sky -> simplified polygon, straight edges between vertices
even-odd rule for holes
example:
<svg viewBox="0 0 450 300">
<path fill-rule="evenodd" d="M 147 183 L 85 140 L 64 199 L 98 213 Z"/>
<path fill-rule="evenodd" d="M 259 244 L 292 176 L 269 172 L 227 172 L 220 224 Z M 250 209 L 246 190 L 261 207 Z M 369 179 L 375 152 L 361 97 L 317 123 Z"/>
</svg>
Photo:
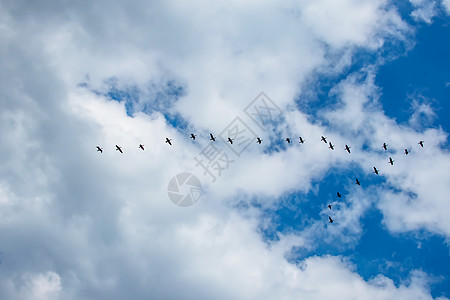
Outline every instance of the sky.
<svg viewBox="0 0 450 300">
<path fill-rule="evenodd" d="M 450 0 L 352 0 L 142 1 L 22 1 L 0 0 L 0 299 L 329 299 L 450 299 L 450 161 L 449 146 L 450 118 Z"/>
</svg>

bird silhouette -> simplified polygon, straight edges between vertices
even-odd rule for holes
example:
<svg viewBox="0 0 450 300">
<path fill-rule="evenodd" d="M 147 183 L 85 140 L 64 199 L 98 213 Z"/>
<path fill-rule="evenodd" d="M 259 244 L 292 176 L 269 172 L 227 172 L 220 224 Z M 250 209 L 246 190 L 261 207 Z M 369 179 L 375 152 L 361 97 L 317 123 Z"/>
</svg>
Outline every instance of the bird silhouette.
<svg viewBox="0 0 450 300">
<path fill-rule="evenodd" d="M 350 149 L 350 148 L 352 148 L 347 145 L 345 145 L 345 150 L 349 153 L 351 153 Z"/>
<path fill-rule="evenodd" d="M 392 166 L 394 164 L 394 160 L 390 157 L 389 158 L 388 164 L 389 162 Z"/>
</svg>

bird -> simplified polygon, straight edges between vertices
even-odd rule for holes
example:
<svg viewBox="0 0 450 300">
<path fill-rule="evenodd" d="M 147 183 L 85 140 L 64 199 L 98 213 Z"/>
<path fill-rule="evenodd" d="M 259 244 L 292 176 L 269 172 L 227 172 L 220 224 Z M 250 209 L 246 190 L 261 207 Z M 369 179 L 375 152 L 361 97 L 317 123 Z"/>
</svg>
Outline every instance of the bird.
<svg viewBox="0 0 450 300">
<path fill-rule="evenodd" d="M 347 145 L 345 145 L 345 150 L 349 153 L 351 153 L 350 149 L 350 148 L 352 148 Z"/>
<path fill-rule="evenodd" d="M 394 160 L 390 157 L 389 158 L 388 164 L 389 162 L 392 166 L 394 164 Z"/>
<path fill-rule="evenodd" d="M 375 167 L 373 167 L 374 171 L 374 172 L 377 176 L 379 174 L 379 170 Z"/>
<path fill-rule="evenodd" d="M 233 141 L 229 136 L 228 141 L 229 142 L 231 143 L 229 144 L 233 144 Z"/>
<path fill-rule="evenodd" d="M 215 141 L 215 138 L 211 132 L 210 134 L 210 139 L 211 141 Z"/>
<path fill-rule="evenodd" d="M 329 148 L 332 150 L 334 150 L 334 147 L 330 141 L 329 143 Z"/>
<path fill-rule="evenodd" d="M 262 141 L 263 140 L 258 137 L 257 138 L 257 143 L 260 144 L 261 144 Z"/>
<path fill-rule="evenodd" d="M 382 146 L 386 152 L 387 149 L 387 144 L 385 143 L 384 142 Z"/>
<path fill-rule="evenodd" d="M 329 215 L 329 223 L 333 223 L 334 221 Z"/>
<path fill-rule="evenodd" d="M 324 141 L 322 142 L 327 143 L 326 138 L 327 137 L 321 136 L 321 141 Z"/>
<path fill-rule="evenodd" d="M 196 139 L 196 135 L 192 133 L 190 137 L 191 138 L 194 140 Z"/>
<path fill-rule="evenodd" d="M 120 149 L 122 148 L 117 145 L 115 145 L 116 147 L 116 151 L 120 151 L 118 152 L 123 153 L 122 149 Z"/>
<path fill-rule="evenodd" d="M 97 152 L 101 152 L 102 154 L 103 150 L 103 149 L 98 146 L 97 147 Z"/>
<path fill-rule="evenodd" d="M 420 140 L 418 144 L 422 147 L 424 147 L 423 143 L 425 142 L 421 140 L 421 142 Z"/>
<path fill-rule="evenodd" d="M 171 140 L 173 139 L 166 138 L 165 143 L 169 143 L 167 144 L 172 145 Z"/>
<path fill-rule="evenodd" d="M 145 145 L 141 144 L 139 146 L 140 149 L 144 150 L 144 146 Z"/>
<path fill-rule="evenodd" d="M 341 195 L 338 191 L 337 193 L 337 197 L 341 198 Z"/>
<path fill-rule="evenodd" d="M 303 144 L 305 140 L 303 139 L 301 138 L 303 137 L 299 137 L 299 143 L 302 143 Z"/>
<path fill-rule="evenodd" d="M 285 141 L 289 143 L 291 142 L 291 139 L 290 138 L 286 138 Z"/>
<path fill-rule="evenodd" d="M 356 177 L 356 184 L 359 185 L 360 185 L 360 183 L 358 179 Z"/>
<path fill-rule="evenodd" d="M 405 149 L 404 151 L 405 155 L 408 155 L 409 153 L 408 149 Z"/>
<path fill-rule="evenodd" d="M 332 205 L 328 205 L 328 208 L 331 210 L 332 209 Z"/>
</svg>

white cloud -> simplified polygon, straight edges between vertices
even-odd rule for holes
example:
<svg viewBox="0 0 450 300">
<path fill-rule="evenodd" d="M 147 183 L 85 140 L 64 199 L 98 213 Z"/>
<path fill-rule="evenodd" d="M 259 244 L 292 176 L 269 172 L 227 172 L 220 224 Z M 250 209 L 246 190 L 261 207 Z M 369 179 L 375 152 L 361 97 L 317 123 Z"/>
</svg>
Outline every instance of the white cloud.
<svg viewBox="0 0 450 300">
<path fill-rule="evenodd" d="M 297 235 L 280 235 L 280 241 L 265 245 L 257 231 L 258 210 L 254 208 L 245 218 L 230 207 L 231 200 L 255 196 L 273 201 L 288 190 L 309 191 L 312 179 L 323 178 L 331 165 L 344 164 L 356 159 L 369 160 L 361 153 L 352 158 L 343 151 L 331 152 L 316 138 L 325 133 L 341 148 L 351 137 L 353 150 L 361 149 L 366 137 L 371 137 L 374 148 L 389 135 L 390 144 L 416 143 L 419 133 L 399 126 L 376 109 L 366 105 L 377 91 L 369 82 L 361 86 L 350 80 L 335 91 L 344 98 L 344 118 L 330 112 L 333 127 L 311 123 L 306 114 L 288 109 L 302 82 L 313 70 L 348 66 L 354 46 L 375 50 L 382 46 L 385 37 L 402 39 L 409 28 L 384 1 L 294 1 L 283 5 L 275 1 L 253 2 L 157 2 L 135 1 L 126 7 L 115 1 L 59 4 L 44 1 L 38 4 L 1 3 L 0 52 L 4 59 L 0 60 L 0 112 L 1 161 L 0 226 L 2 269 L 0 273 L 1 288 L 7 298 L 118 299 L 143 297 L 197 299 L 263 298 L 271 299 L 307 297 L 311 299 L 336 298 L 346 299 L 357 294 L 359 298 L 388 299 L 430 298 L 426 279 L 412 272 L 410 284 L 397 286 L 381 275 L 372 281 L 363 280 L 345 259 L 330 256 L 306 258 L 300 267 L 287 263 L 285 256 L 293 246 L 306 247 L 307 240 Z M 262 90 L 266 91 L 285 112 L 286 123 L 277 129 L 285 136 L 304 135 L 309 147 L 301 147 L 297 143 L 287 150 L 263 156 L 262 150 L 252 145 L 228 172 L 214 184 L 208 184 L 192 159 L 205 146 L 203 138 L 196 144 L 167 124 L 162 113 L 126 115 L 124 104 L 108 100 L 76 85 L 85 80 L 91 88 L 100 90 L 111 76 L 116 76 L 122 86 L 133 85 L 143 90 L 151 82 L 163 82 L 174 79 L 186 86 L 187 95 L 174 104 L 172 111 L 177 111 L 198 131 L 219 133 Z M 200 174 L 206 193 L 197 205 L 188 209 L 176 208 L 167 198 L 165 189 L 171 177 L 184 170 Z M 348 229 L 356 237 L 360 231 L 358 221 L 371 199 L 337 212 L 341 226 L 336 226 L 336 235 Z M 428 130 L 423 134 L 427 147 L 422 155 L 432 156 L 445 138 L 441 130 Z M 414 177 L 396 182 L 393 170 L 390 180 L 406 189 Z M 385 161 L 374 149 L 370 159 Z M 326 53 L 345 53 L 328 61 Z M 349 132 L 344 134 L 338 124 L 349 125 Z M 173 138 L 173 147 L 164 143 L 165 136 Z M 268 142 L 273 134 L 257 132 Z M 116 144 L 123 146 L 123 155 L 113 149 Z M 144 153 L 136 147 L 140 143 L 147 145 Z M 103 154 L 95 152 L 97 144 L 105 149 Z M 389 209 L 380 206 L 388 217 Z M 422 189 L 430 188 L 425 181 Z"/>
<path fill-rule="evenodd" d="M 425 22 L 429 24 L 432 22 L 432 18 L 437 15 L 436 2 L 433 0 L 410 0 L 411 5 L 412 4 L 415 9 L 411 12 L 411 16 L 416 20 Z"/>
<path fill-rule="evenodd" d="M 47 300 L 60 299 L 61 285 L 60 278 L 57 273 L 51 272 L 47 272 L 45 273 L 25 273 L 20 276 L 16 276 L 16 278 L 4 281 L 0 281 L 0 284 L 2 292 L 2 296 L 6 299 L 11 299 L 26 300 L 30 299 L 43 300 Z"/>
<path fill-rule="evenodd" d="M 335 90 L 343 105 L 338 109 L 328 111 L 325 116 L 334 128 L 341 131 L 347 138 L 353 142 L 353 159 L 368 171 L 374 166 L 380 169 L 380 174 L 387 178 L 387 183 L 379 189 L 379 206 L 385 215 L 387 225 L 390 230 L 397 231 L 407 231 L 423 229 L 448 237 L 450 236 L 450 225 L 444 216 L 450 213 L 445 195 L 449 193 L 450 182 L 447 173 L 450 163 L 449 153 L 441 147 L 447 140 L 448 134 L 441 129 L 424 128 L 415 121 L 417 115 L 423 113 L 433 118 L 434 112 L 425 104 L 420 105 L 413 101 L 414 112 L 409 123 L 412 127 L 400 125 L 383 114 L 377 99 L 380 92 L 373 84 L 373 77 L 369 71 L 369 75 L 361 81 L 361 76 L 354 75 L 343 81 Z M 388 145 L 389 152 L 385 153 L 380 147 L 385 141 Z M 394 166 L 390 166 L 387 162 L 390 155 L 394 160 Z M 362 144 L 370 147 L 361 153 Z M 423 148 L 417 143 L 421 140 L 425 141 Z M 404 149 L 408 149 L 410 154 L 404 155 Z M 403 191 L 398 193 L 392 189 Z"/>
<path fill-rule="evenodd" d="M 329 44 L 333 47 L 339 48 L 354 45 L 362 46 L 376 49 L 382 45 L 383 39 L 382 35 L 391 30 L 404 27 L 404 25 L 393 10 L 385 11 L 386 1 L 355 1 L 351 0 L 341 1 L 323 1 L 296 1 L 297 6 L 295 10 L 308 28 L 322 41 Z"/>
<path fill-rule="evenodd" d="M 442 0 L 442 4 L 446 10 L 447 14 L 450 14 L 450 0 Z"/>
<path fill-rule="evenodd" d="M 419 99 L 413 99 L 412 104 L 412 108 L 413 112 L 409 119 L 409 123 L 411 127 L 418 129 L 430 126 L 436 118 L 437 116 L 428 100 L 424 97 L 419 97 Z"/>
</svg>

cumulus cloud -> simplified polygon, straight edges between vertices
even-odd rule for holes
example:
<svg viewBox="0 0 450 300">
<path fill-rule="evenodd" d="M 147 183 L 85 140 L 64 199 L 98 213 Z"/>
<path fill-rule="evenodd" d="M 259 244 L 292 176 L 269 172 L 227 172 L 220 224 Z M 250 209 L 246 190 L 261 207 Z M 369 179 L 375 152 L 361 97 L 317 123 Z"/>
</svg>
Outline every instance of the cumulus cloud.
<svg viewBox="0 0 450 300">
<path fill-rule="evenodd" d="M 0 92 L 1 182 L 0 186 L 1 292 L 8 299 L 105 299 L 144 298 L 173 299 L 298 298 L 321 299 L 325 297 L 387 299 L 431 299 L 426 274 L 413 271 L 407 284 L 394 285 L 390 279 L 382 275 L 368 281 L 361 278 L 345 258 L 329 256 L 305 258 L 298 266 L 285 260 L 292 247 L 309 247 L 307 234 L 280 234 L 280 239 L 266 244 L 258 232 L 261 211 L 254 207 L 245 213 L 233 208 L 233 202 L 249 197 L 270 207 L 286 191 L 309 191 L 312 179 L 321 179 L 334 166 L 359 160 L 363 164 L 386 162 L 379 152 L 379 144 L 386 139 L 397 151 L 404 146 L 416 146 L 419 138 L 426 140 L 426 149 L 410 154 L 415 163 L 424 155 L 428 160 L 438 153 L 447 158 L 440 145 L 447 137 L 443 130 L 429 129 L 419 133 L 384 116 L 376 102 L 377 89 L 370 79 L 359 83 L 352 75 L 332 92 L 343 100 L 341 110 L 322 112 L 329 124 L 312 123 L 308 115 L 291 108 L 302 83 L 317 68 L 339 70 L 352 63 L 350 58 L 355 48 L 380 49 L 386 38 L 403 39 L 409 28 L 385 1 L 292 1 L 280 5 L 277 1 L 151 2 L 135 0 L 126 7 L 115 1 L 55 4 L 51 1 L 23 4 L 11 0 L 0 3 L 0 73 L 2 78 Z M 256 148 L 254 143 L 216 183 L 210 183 L 192 159 L 207 145 L 203 140 L 193 144 L 184 132 L 169 122 L 166 113 L 178 113 L 193 131 L 218 134 L 237 116 L 245 117 L 242 109 L 262 90 L 266 92 L 284 112 L 281 122 L 267 131 L 256 129 L 266 142 L 273 141 L 274 149 Z M 405 198 L 394 195 L 392 203 L 378 202 L 391 229 L 410 230 L 421 226 L 448 235 L 448 224 L 436 225 L 429 216 L 446 212 L 441 197 L 424 195 L 434 181 L 417 177 L 410 164 L 397 159 L 401 169 L 383 170 L 392 185 L 417 194 L 417 208 L 432 200 L 428 217 L 397 217 L 394 205 L 401 205 Z M 173 175 L 184 171 L 192 172 L 202 179 L 205 194 L 196 206 L 186 209 L 177 208 L 167 199 L 166 186 Z M 374 199 L 354 202 L 335 213 L 342 220 L 333 233 L 342 237 L 348 232 L 357 237 L 361 232 L 358 220 Z M 356 156 L 351 158 L 343 151 L 333 153 L 315 137 L 328 134 L 340 148 L 351 138 Z M 300 132 L 308 141 L 309 147 L 284 147 L 273 140 L 279 135 L 295 137 Z M 423 166 L 426 176 L 445 165 Z M 446 180 L 436 175 L 434 182 L 445 191 Z M 174 139 L 172 148 L 163 142 L 166 136 Z M 309 230 L 328 234 L 318 225 Z M 115 145 L 123 146 L 124 154 L 115 151 Z M 367 143 L 370 149 L 369 157 L 362 150 Z M 184 90 L 174 96 L 172 86 Z M 140 142 L 146 145 L 145 152 L 137 148 Z M 96 153 L 96 145 L 103 147 L 103 153 Z M 412 175 L 397 177 L 406 170 Z"/>
</svg>

